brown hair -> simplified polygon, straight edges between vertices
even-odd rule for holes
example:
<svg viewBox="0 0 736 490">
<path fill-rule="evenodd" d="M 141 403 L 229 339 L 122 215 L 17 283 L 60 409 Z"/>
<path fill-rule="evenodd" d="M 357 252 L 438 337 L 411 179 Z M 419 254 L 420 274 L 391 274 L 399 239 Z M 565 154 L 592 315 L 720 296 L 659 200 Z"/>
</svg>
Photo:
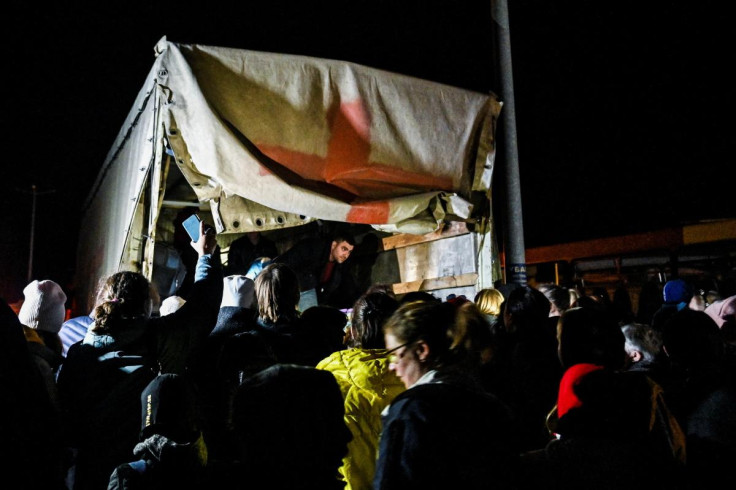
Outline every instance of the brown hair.
<svg viewBox="0 0 736 490">
<path fill-rule="evenodd" d="M 276 323 L 282 320 L 290 321 L 298 316 L 297 306 L 300 298 L 300 292 L 298 278 L 293 269 L 285 263 L 272 263 L 265 267 L 255 279 L 255 289 L 259 315 L 263 319 L 272 323 Z"/>
<path fill-rule="evenodd" d="M 350 233 L 346 231 L 341 231 L 333 234 L 332 240 L 338 244 L 344 241 L 353 246 L 357 244 L 354 236 Z"/>
<path fill-rule="evenodd" d="M 384 325 L 384 334 L 393 334 L 400 343 L 408 343 L 422 340 L 430 347 L 430 360 L 436 368 L 464 363 L 476 367 L 480 362 L 480 353 L 490 342 L 490 333 L 487 321 L 476 305 L 469 301 L 457 306 L 447 302 L 440 303 L 424 301 L 417 301 L 402 304 Z"/>
<path fill-rule="evenodd" d="M 381 292 L 364 293 L 355 303 L 352 310 L 351 324 L 357 335 L 351 341 L 351 346 L 369 349 L 376 349 L 385 348 L 385 341 L 383 335 L 383 326 L 387 320 L 394 312 L 398 307 L 398 301 L 387 293 Z"/>
<path fill-rule="evenodd" d="M 149 301 L 153 301 L 151 284 L 142 274 L 130 271 L 123 271 L 108 276 L 101 285 L 97 295 L 97 301 L 93 316 L 95 320 L 94 327 L 94 332 L 108 333 L 125 324 L 130 320 L 150 316 L 150 306 Z"/>
</svg>

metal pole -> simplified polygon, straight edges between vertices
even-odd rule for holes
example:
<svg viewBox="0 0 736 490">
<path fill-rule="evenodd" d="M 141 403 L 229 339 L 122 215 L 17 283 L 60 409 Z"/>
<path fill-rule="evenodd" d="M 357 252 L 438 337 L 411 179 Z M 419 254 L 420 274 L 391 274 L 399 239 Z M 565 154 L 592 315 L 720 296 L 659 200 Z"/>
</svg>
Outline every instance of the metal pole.
<svg viewBox="0 0 736 490">
<path fill-rule="evenodd" d="M 27 282 L 30 283 L 32 279 L 33 264 L 34 246 L 35 219 L 36 209 L 36 186 L 35 184 L 31 186 L 32 194 L 32 205 L 31 220 L 30 241 L 30 245 L 27 278 Z"/>
<path fill-rule="evenodd" d="M 503 104 L 501 116 L 505 146 L 506 180 L 506 218 L 507 228 L 505 261 L 506 281 L 523 285 L 527 283 L 520 184 L 514 97 L 512 63 L 507 0 L 491 0 L 492 14 L 497 26 L 498 55 L 501 85 L 501 97 Z"/>
</svg>

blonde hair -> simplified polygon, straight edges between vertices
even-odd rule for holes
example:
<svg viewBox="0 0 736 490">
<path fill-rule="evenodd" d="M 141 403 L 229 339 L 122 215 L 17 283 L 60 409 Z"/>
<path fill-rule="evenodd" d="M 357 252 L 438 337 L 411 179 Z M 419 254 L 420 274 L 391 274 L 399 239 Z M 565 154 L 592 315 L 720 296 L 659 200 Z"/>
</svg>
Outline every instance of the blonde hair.
<svg viewBox="0 0 736 490">
<path fill-rule="evenodd" d="M 474 302 L 482 313 L 489 315 L 500 316 L 501 306 L 504 300 L 504 296 L 499 290 L 491 288 L 487 288 L 479 291 L 475 297 Z"/>
</svg>

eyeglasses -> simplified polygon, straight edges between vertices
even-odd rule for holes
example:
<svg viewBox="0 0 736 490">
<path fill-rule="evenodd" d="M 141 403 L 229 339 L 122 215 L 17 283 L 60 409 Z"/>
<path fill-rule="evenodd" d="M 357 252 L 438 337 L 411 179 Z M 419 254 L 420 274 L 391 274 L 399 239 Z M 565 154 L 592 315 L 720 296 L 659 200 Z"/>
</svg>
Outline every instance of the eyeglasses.
<svg viewBox="0 0 736 490">
<path fill-rule="evenodd" d="M 389 361 L 389 363 L 394 364 L 398 363 L 398 362 L 404 355 L 406 351 L 405 351 L 400 354 L 396 353 L 399 349 L 409 346 L 415 342 L 411 342 L 407 342 L 391 349 L 386 352 L 387 357 Z"/>
</svg>

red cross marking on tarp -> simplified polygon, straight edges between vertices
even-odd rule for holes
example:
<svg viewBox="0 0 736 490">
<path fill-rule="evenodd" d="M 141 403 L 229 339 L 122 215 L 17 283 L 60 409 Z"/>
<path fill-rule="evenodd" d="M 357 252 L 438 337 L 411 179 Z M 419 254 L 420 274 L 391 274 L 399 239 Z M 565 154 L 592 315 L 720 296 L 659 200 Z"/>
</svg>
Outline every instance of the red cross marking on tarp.
<svg viewBox="0 0 736 490">
<path fill-rule="evenodd" d="M 370 114 L 361 98 L 333 106 L 327 115 L 331 131 L 326 157 L 291 150 L 280 146 L 254 143 L 267 156 L 306 179 L 326 182 L 346 190 L 357 196 L 362 201 L 354 204 L 348 216 L 348 221 L 374 224 L 385 223 L 388 216 L 388 204 L 384 199 L 433 190 L 452 190 L 452 178 L 432 175 L 402 169 L 398 167 L 369 161 L 371 146 L 371 133 Z"/>
</svg>

